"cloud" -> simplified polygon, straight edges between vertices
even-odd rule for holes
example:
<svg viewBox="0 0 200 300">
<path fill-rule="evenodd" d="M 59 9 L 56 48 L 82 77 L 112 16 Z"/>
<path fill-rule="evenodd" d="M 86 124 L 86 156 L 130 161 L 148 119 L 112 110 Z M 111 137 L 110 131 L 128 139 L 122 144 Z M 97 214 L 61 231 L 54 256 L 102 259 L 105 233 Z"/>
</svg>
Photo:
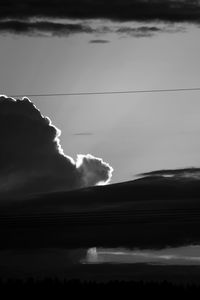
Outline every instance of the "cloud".
<svg viewBox="0 0 200 300">
<path fill-rule="evenodd" d="M 151 37 L 159 33 L 169 33 L 184 32 L 185 30 L 185 28 L 184 27 L 177 24 L 172 24 L 158 23 L 155 25 L 151 25 L 151 23 L 140 26 L 135 25 L 133 26 L 121 26 L 117 31 L 117 33 L 121 34 L 125 34 L 132 37 Z"/>
<path fill-rule="evenodd" d="M 158 32 L 163 31 L 161 28 L 153 26 L 141 26 L 139 27 L 134 28 L 130 27 L 122 27 L 117 30 L 118 33 L 124 33 L 130 35 L 128 36 L 141 37 L 150 37 L 154 35 L 154 34 Z"/>
<path fill-rule="evenodd" d="M 104 25 L 100 20 L 83 21 L 83 20 L 70 21 L 69 19 L 65 20 L 60 20 L 48 19 L 48 21 L 31 19 L 29 20 L 8 20 L 0 21 L 0 34 L 6 34 L 8 33 L 18 35 L 49 37 L 57 36 L 58 37 L 68 37 L 69 35 L 76 34 L 84 33 L 89 34 L 92 36 L 90 43 L 103 44 L 111 42 L 107 39 L 105 39 L 105 35 L 110 34 L 125 35 L 131 37 L 150 37 L 156 34 L 161 33 L 170 33 L 181 32 L 186 31 L 184 27 L 180 25 L 172 23 L 168 24 L 164 22 L 116 22 L 104 21 Z M 95 34 L 99 36 L 99 38 L 95 38 Z"/>
<path fill-rule="evenodd" d="M 85 155 L 78 154 L 77 164 L 77 168 L 81 175 L 81 177 L 83 181 L 83 186 L 91 186 L 99 184 L 105 184 L 109 182 L 111 178 L 112 174 L 112 169 L 109 164 L 105 163 L 101 158 L 97 158 L 89 154 Z"/>
<path fill-rule="evenodd" d="M 51 1 L 45 0 L 36 1 L 26 0 L 20 0 L 16 2 L 15 0 L 3 0 L 0 4 L 0 19 L 11 18 L 11 19 L 18 18 L 19 19 L 33 17 L 53 18 L 92 19 L 90 18 L 96 19 L 100 18 L 105 19 L 125 21 L 136 20 L 153 20 L 176 21 L 186 21 L 199 22 L 200 16 L 200 10 L 199 1 L 191 1 L 167 0 L 163 1 L 157 0 L 132 0 L 134 1 L 126 0 L 108 0 L 110 1 L 102 0 L 95 0 L 97 1 L 89 0 L 52 0 Z"/>
<path fill-rule="evenodd" d="M 92 39 L 94 40 L 90 40 L 90 43 L 96 44 L 94 43 L 98 44 L 102 44 L 109 43 L 109 40 L 99 39 Z"/>
<path fill-rule="evenodd" d="M 18 1 L 11 0 L 7 1 L 1 1 L 0 6 L 0 32 L 5 33 L 7 32 L 17 34 L 44 36 L 67 36 L 73 33 L 96 33 L 103 34 L 113 32 L 111 26 L 103 26 L 103 23 L 113 21 L 118 21 L 122 26 L 119 32 L 128 34 L 134 37 L 150 37 L 159 32 L 174 32 L 181 30 L 175 26 L 171 29 L 167 28 L 169 24 L 186 22 L 200 24 L 200 2 L 197 0 L 191 1 L 167 0 L 163 1 L 157 0 L 118 0 L 120 1 L 112 0 L 109 1 L 101 0 L 94 1 L 90 0 L 51 0 L 50 2 L 46 0 L 35 1 L 27 0 L 20 0 Z M 149 26 L 143 25 L 138 28 L 132 28 L 128 26 L 124 29 L 123 22 L 138 22 L 142 23 L 155 22 L 161 22 L 166 23 L 166 28 L 160 28 L 156 26 Z M 94 21 L 102 21 L 102 26 L 98 28 L 90 26 Z M 100 40 L 96 39 L 96 43 L 101 43 Z"/>
<path fill-rule="evenodd" d="M 33 103 L 27 97 L 22 100 L 17 100 L 4 96 L 0 96 L 0 134 L 1 138 L 0 157 L 0 193 L 11 193 L 15 192 L 24 193 L 34 193 L 76 189 L 92 185 L 96 185 L 102 183 L 108 183 L 111 178 L 113 169 L 101 159 L 90 155 L 78 155 L 76 163 L 71 157 L 65 155 L 60 143 L 59 137 L 62 132 L 54 126 L 49 118 L 43 116 Z"/>
<path fill-rule="evenodd" d="M 165 178 L 180 179 L 187 179 L 196 180 L 200 180 L 200 168 L 185 168 L 181 169 L 177 169 L 159 170 L 150 172 L 139 174 L 139 176 L 150 178 L 159 177 Z"/>
<path fill-rule="evenodd" d="M 4 33 L 5 32 L 9 32 L 15 34 L 19 34 L 37 36 L 41 35 L 42 36 L 67 36 L 71 34 L 80 33 L 92 33 L 93 31 L 91 27 L 90 26 L 79 23 L 64 23 L 66 24 L 56 22 L 44 21 L 26 21 L 10 20 L 8 21 L 4 21 L 0 22 L 0 32 Z"/>
</svg>

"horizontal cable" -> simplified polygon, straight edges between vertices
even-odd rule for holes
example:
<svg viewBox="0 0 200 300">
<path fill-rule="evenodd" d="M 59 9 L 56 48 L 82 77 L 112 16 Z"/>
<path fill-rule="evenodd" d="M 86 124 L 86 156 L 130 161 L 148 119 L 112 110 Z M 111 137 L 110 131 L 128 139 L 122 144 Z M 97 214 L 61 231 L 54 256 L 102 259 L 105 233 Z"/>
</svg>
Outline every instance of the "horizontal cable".
<svg viewBox="0 0 200 300">
<path fill-rule="evenodd" d="M 195 91 L 200 91 L 200 87 L 196 87 L 194 88 L 182 88 L 164 89 L 160 89 L 140 90 L 134 90 L 114 91 L 106 91 L 86 92 L 82 92 L 62 93 L 57 93 L 37 94 L 25 94 L 7 95 L 10 97 L 49 97 L 68 96 L 76 96 L 95 95 L 103 95 L 122 94 L 130 94 L 149 93 L 161 93 L 176 92 Z"/>
</svg>

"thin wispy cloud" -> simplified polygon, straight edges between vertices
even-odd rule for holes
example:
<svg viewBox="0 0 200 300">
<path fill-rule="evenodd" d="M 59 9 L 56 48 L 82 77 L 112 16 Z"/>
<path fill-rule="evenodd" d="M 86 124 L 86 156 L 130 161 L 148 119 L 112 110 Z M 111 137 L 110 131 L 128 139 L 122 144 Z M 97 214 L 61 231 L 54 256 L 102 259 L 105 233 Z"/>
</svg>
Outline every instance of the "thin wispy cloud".
<svg viewBox="0 0 200 300">
<path fill-rule="evenodd" d="M 56 22 L 44 21 L 29 21 L 9 20 L 11 21 L 6 21 L 0 22 L 0 33 L 9 33 L 22 35 L 39 36 L 68 36 L 72 34 L 83 33 L 91 33 L 94 31 L 91 27 L 84 24 L 79 23 L 73 24 L 75 23 L 64 23 L 66 24 Z"/>
<path fill-rule="evenodd" d="M 122 34 L 131 37 L 151 37 L 158 34 L 163 33 L 170 33 L 185 32 L 186 30 L 184 26 L 181 26 L 177 24 L 173 24 L 157 23 L 154 24 L 150 23 L 149 24 L 139 25 L 135 24 L 131 26 L 132 25 L 126 26 L 121 26 L 117 31 L 118 34 Z"/>
<path fill-rule="evenodd" d="M 105 44 L 111 42 L 109 40 L 99 39 L 94 39 L 89 41 L 91 42 L 89 43 L 94 44 Z"/>
<path fill-rule="evenodd" d="M 60 37 L 67 37 L 73 34 L 86 34 L 90 35 L 91 39 L 89 42 L 95 44 L 105 44 L 110 42 L 109 38 L 111 34 L 120 37 L 120 36 L 127 37 L 150 37 L 159 34 L 165 33 L 169 33 L 186 32 L 186 25 L 175 24 L 173 23 L 167 24 L 163 22 L 152 22 L 148 23 L 144 22 L 122 22 L 124 23 L 117 22 L 93 20 L 88 21 L 78 20 L 74 21 L 67 19 L 65 21 L 61 20 L 56 20 L 53 19 L 44 20 L 38 19 L 39 20 L 31 19 L 29 20 L 10 20 L 0 21 L 0 34 L 4 35 L 9 34 L 29 36 L 34 36 L 51 37 L 55 36 Z"/>
</svg>

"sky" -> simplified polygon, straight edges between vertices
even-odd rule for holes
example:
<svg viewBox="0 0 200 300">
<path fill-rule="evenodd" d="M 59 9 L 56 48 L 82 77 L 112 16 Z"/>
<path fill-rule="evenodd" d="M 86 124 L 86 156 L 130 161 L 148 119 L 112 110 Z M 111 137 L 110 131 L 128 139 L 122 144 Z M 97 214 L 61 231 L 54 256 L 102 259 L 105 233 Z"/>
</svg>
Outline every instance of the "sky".
<svg viewBox="0 0 200 300">
<path fill-rule="evenodd" d="M 200 31 L 198 22 L 185 19 L 171 22 L 164 15 L 163 20 L 140 20 L 140 13 L 135 18 L 124 13 L 123 21 L 119 17 L 119 12 L 116 8 L 116 16 L 109 15 L 110 10 L 103 1 L 104 5 L 97 18 L 95 4 L 91 12 L 92 16 L 82 16 L 81 11 L 74 19 L 73 15 L 61 16 L 60 12 L 52 18 L 52 13 L 32 16 L 26 15 L 27 11 L 22 9 L 24 19 L 17 22 L 12 10 L 0 20 L 0 80 L 1 94 L 8 95 L 18 95 L 83 92 L 186 88 L 199 87 L 200 63 L 199 59 L 200 43 L 199 37 Z M 199 136 L 200 126 L 200 104 L 198 91 L 189 92 L 139 94 L 99 95 L 51 97 L 29 97 L 38 108 L 42 114 L 49 117 L 55 126 L 61 130 L 60 142 L 65 153 L 75 159 L 78 154 L 91 154 L 102 159 L 114 168 L 112 183 L 120 182 L 134 179 L 137 174 L 162 169 L 173 169 L 200 166 L 200 140 Z"/>
<path fill-rule="evenodd" d="M 183 0 L 128 0 L 34 0 L 13 0 L 3 0 L 0 5 L 0 94 L 8 97 L 0 96 L 0 134 L 2 141 L 0 145 L 0 192 L 16 197 L 18 192 L 24 194 L 62 191 L 109 183 L 117 183 L 132 180 L 140 175 L 146 177 L 135 183 L 137 193 L 137 186 L 147 192 L 146 186 L 151 182 L 152 194 L 148 194 L 149 198 L 156 196 L 165 199 L 171 194 L 165 194 L 166 186 L 172 186 L 171 190 L 179 200 L 185 190 L 187 195 L 195 197 L 196 179 L 200 179 L 200 91 L 190 91 L 126 94 L 121 91 L 191 88 L 199 87 L 200 69 L 199 55 L 200 51 L 200 2 Z M 117 263 L 125 258 L 129 262 L 158 262 L 170 264 L 199 264 L 199 245 L 159 251 L 142 250 L 141 252 L 125 250 L 121 257 L 111 249 L 97 249 L 91 253 L 89 248 L 89 258 L 108 259 Z M 180 209 L 180 214 L 172 213 L 172 217 L 178 218 L 176 224 L 168 220 L 169 230 L 164 232 L 164 238 L 173 226 L 173 232 L 179 232 L 180 221 L 184 223 L 185 211 Z M 107 92 L 119 90 L 119 94 L 104 94 L 49 96 L 42 97 L 43 94 Z M 180 239 L 189 234 L 198 222 L 198 205 L 196 214 L 191 213 L 190 225 Z M 10 97 L 21 98 L 26 97 L 23 101 L 14 101 Z M 148 235 L 150 228 L 146 231 L 145 226 L 141 231 Z M 195 229 L 190 236 L 197 238 Z M 59 245 L 60 236 L 55 235 Z M 24 238 L 19 235 L 18 243 Z M 114 196 L 118 190 L 113 189 Z M 128 194 L 130 189 L 125 185 Z M 12 242 L 12 236 L 7 239 Z M 37 236 L 39 245 L 41 239 Z M 77 201 L 75 206 L 78 212 Z"/>
</svg>

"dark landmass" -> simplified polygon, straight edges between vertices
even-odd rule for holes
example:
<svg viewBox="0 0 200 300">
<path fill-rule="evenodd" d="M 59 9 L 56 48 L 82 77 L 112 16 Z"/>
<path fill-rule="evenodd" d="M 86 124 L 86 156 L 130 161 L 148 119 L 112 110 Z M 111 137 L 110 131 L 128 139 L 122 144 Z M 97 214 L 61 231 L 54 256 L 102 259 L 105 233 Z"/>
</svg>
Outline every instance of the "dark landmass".
<svg viewBox="0 0 200 300">
<path fill-rule="evenodd" d="M 21 265 L 16 266 L 18 263 L 11 264 L 3 267 L 2 261 L 0 267 L 0 280 L 6 283 L 8 279 L 16 280 L 16 279 L 25 281 L 29 278 L 33 278 L 35 280 L 43 280 L 47 278 L 55 279 L 56 278 L 61 281 L 74 279 L 79 280 L 82 282 L 89 282 L 93 281 L 99 283 L 108 283 L 115 280 L 119 281 L 134 282 L 138 282 L 142 281 L 147 282 L 161 282 L 166 281 L 170 283 L 182 285 L 195 284 L 200 286 L 200 266 L 166 265 L 160 265 L 144 263 L 126 264 L 112 264 L 108 263 L 102 264 L 85 264 L 64 262 L 62 254 L 59 263 L 59 252 L 57 252 L 57 259 L 55 263 L 49 262 L 49 266 L 45 266 L 45 262 L 41 263 L 41 259 L 39 260 L 35 257 L 34 262 L 24 260 Z M 63 266 L 61 261 L 61 260 L 63 260 Z"/>
<path fill-rule="evenodd" d="M 165 178 L 161 176 L 149 176 L 133 181 L 72 191 L 38 195 L 10 197 L 2 196 L 0 207 L 0 249 L 28 248 L 87 248 L 94 247 L 159 248 L 167 246 L 174 246 L 194 244 L 200 243 L 200 181 L 189 178 Z"/>
</svg>

